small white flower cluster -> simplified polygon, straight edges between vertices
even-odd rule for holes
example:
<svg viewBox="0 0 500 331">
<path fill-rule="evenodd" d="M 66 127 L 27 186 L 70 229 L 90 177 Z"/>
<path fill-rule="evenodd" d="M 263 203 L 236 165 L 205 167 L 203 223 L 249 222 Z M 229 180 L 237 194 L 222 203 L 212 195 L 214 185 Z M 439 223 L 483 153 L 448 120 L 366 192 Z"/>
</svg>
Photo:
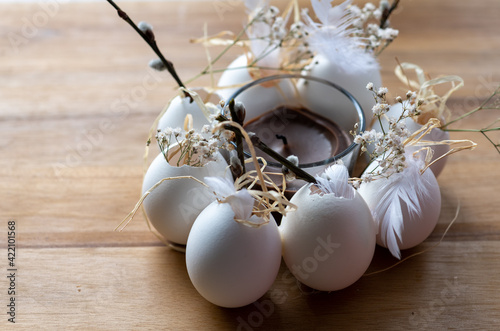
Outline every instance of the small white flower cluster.
<svg viewBox="0 0 500 331">
<path fill-rule="evenodd" d="M 382 6 L 386 5 L 387 1 L 381 1 L 381 2 L 378 8 L 371 2 L 366 3 L 362 9 L 355 5 L 350 5 L 349 10 L 355 18 L 353 21 L 353 25 L 359 29 L 363 29 L 366 23 L 367 22 L 372 19 L 379 20 L 382 18 L 382 13 L 384 8 Z"/>
<path fill-rule="evenodd" d="M 384 87 L 376 89 L 371 82 L 366 88 L 373 93 L 376 104 L 372 109 L 376 120 L 380 122 L 382 117 L 386 117 L 388 122 L 388 127 L 385 131 L 382 126 L 382 133 L 375 130 L 366 131 L 362 132 L 354 137 L 354 142 L 360 145 L 362 152 L 367 152 L 367 145 L 373 146 L 373 151 L 370 155 L 370 159 L 374 161 L 376 165 L 372 170 L 364 173 L 360 180 L 353 183 L 356 188 L 363 182 L 370 182 L 377 178 L 387 178 L 393 174 L 402 172 L 407 166 L 405 154 L 405 149 L 404 142 L 411 134 L 407 128 L 405 122 L 406 118 L 414 116 L 419 113 L 419 107 L 423 102 L 416 100 L 416 93 L 411 91 L 406 94 L 406 100 L 399 96 L 395 100 L 402 104 L 403 110 L 402 114 L 397 118 L 387 117 L 387 113 L 390 107 L 387 98 L 388 89 Z"/>
<path fill-rule="evenodd" d="M 285 22 L 282 17 L 277 17 L 271 27 L 271 38 L 275 40 L 282 40 L 286 37 L 288 33 L 285 24 Z"/>
<path fill-rule="evenodd" d="M 192 153 L 199 156 L 199 160 L 201 164 L 204 164 L 211 161 L 215 161 L 215 156 L 218 151 L 219 147 L 219 139 L 213 136 L 208 139 L 204 138 L 201 134 L 195 132 L 195 130 L 191 130 L 186 133 L 186 140 L 191 143 L 191 147 Z"/>
<path fill-rule="evenodd" d="M 220 149 L 233 150 L 234 146 L 231 142 L 235 136 L 232 131 L 221 129 L 214 133 L 213 130 L 220 122 L 216 118 L 220 115 L 228 117 L 227 110 L 223 102 L 217 106 L 210 104 L 204 104 L 211 113 L 210 118 L 210 123 L 203 126 L 200 133 L 193 128 L 184 133 L 179 127 L 175 128 L 168 127 L 162 130 L 158 130 L 155 137 L 159 146 L 167 161 L 170 161 L 172 155 L 169 155 L 172 146 L 178 144 L 180 151 L 177 163 L 177 167 L 184 164 L 191 166 L 202 166 L 207 163 L 216 159 L 217 154 Z"/>
<path fill-rule="evenodd" d="M 367 43 L 366 48 L 376 55 L 380 54 L 392 41 L 397 38 L 399 31 L 390 27 L 387 20 L 382 28 L 381 23 L 383 12 L 389 8 L 390 6 L 387 0 L 382 0 L 377 8 L 372 2 L 366 3 L 362 9 L 355 5 L 350 5 L 349 10 L 353 17 L 353 25 L 357 30 L 355 35 L 366 40 Z"/>
<path fill-rule="evenodd" d="M 274 51 L 279 52 L 279 63 L 280 69 L 284 69 L 290 66 L 293 68 L 298 67 L 302 68 L 309 62 L 313 55 L 306 40 L 307 34 L 305 24 L 301 21 L 295 21 L 289 26 L 289 21 L 290 15 L 281 16 L 278 8 L 274 6 L 267 6 L 255 9 L 254 12 L 258 13 L 250 16 L 251 23 L 247 31 L 250 40 L 259 41 L 259 43 L 251 43 L 251 48 L 257 60 L 267 57 Z"/>
<path fill-rule="evenodd" d="M 182 137 L 182 130 L 179 128 L 174 128 L 169 127 L 158 131 L 156 135 L 156 139 L 159 145 L 160 149 L 168 162 L 172 156 L 168 155 L 173 144 L 178 144 L 180 150 L 180 154 L 177 162 L 177 166 L 182 165 L 179 163 L 195 166 L 199 163 L 201 166 L 203 159 L 211 159 L 213 155 L 217 150 L 215 145 L 215 150 L 211 148 L 214 144 L 209 144 L 208 140 L 204 138 L 201 134 L 192 129 L 187 132 Z M 197 156 L 195 161 L 195 156 Z"/>
<path fill-rule="evenodd" d="M 299 39 L 303 38 L 308 34 L 305 30 L 305 26 L 303 22 L 299 21 L 293 22 L 288 30 L 287 25 L 289 16 L 285 17 L 279 16 L 280 12 L 278 8 L 274 6 L 261 8 L 257 15 L 255 16 L 254 21 L 256 23 L 263 23 L 269 27 L 270 34 L 266 36 L 259 36 L 262 38 L 268 38 L 273 41 L 280 43 L 280 44 L 287 39 L 291 37 L 295 39 Z"/>
<path fill-rule="evenodd" d="M 289 32 L 282 46 L 288 51 L 284 59 L 283 63 L 284 67 L 295 68 L 302 68 L 311 61 L 314 55 L 311 49 L 307 38 L 309 34 L 305 25 L 301 20 L 292 24 Z"/>
<path fill-rule="evenodd" d="M 280 12 L 280 11 L 277 7 L 273 6 L 268 6 L 270 7 L 263 7 L 259 10 L 257 15 L 255 17 L 255 21 L 258 22 L 262 22 L 272 26 L 274 23 Z"/>
<path fill-rule="evenodd" d="M 375 131 L 377 130 L 372 130 L 368 131 L 365 131 L 358 135 L 354 137 L 354 143 L 361 145 L 361 148 L 362 152 L 367 152 L 366 145 L 368 143 L 378 142 L 383 140 L 383 134 L 380 132 Z M 377 151 L 381 152 L 384 151 L 380 149 Z"/>
<path fill-rule="evenodd" d="M 291 32 L 293 38 L 297 39 L 301 39 L 306 37 L 308 34 L 304 23 L 300 21 L 297 22 L 292 24 L 290 28 L 290 32 Z"/>
<path fill-rule="evenodd" d="M 172 128 L 168 127 L 156 133 L 156 139 L 161 151 L 164 155 L 167 161 L 170 161 L 172 155 L 169 154 L 173 145 L 178 144 L 180 151 L 179 157 L 177 159 L 177 166 L 185 164 L 191 166 L 201 166 L 216 159 L 217 153 L 223 144 L 225 130 L 222 131 L 221 134 L 217 133 L 207 137 L 207 133 L 211 132 L 211 125 L 205 125 L 201 133 L 193 129 L 186 131 L 183 136 L 181 128 Z"/>
<path fill-rule="evenodd" d="M 245 0 L 245 4 L 249 13 L 249 22 L 245 29 L 248 38 L 248 42 L 253 58 L 249 66 L 260 67 L 266 71 L 278 70 L 293 71 L 306 69 L 311 63 L 315 55 L 324 55 L 330 62 L 338 64 L 346 70 L 363 72 L 379 66 L 374 57 L 381 53 L 398 35 L 398 31 L 389 27 L 387 16 L 388 11 L 391 7 L 387 0 L 382 0 L 378 7 L 368 2 L 362 9 L 352 4 L 352 0 L 347 0 L 335 6 L 331 0 L 311 0 L 311 5 L 315 15 L 310 16 L 307 8 L 301 8 L 297 5 L 288 7 L 283 14 L 277 7 L 269 5 L 269 1 Z"/>
<path fill-rule="evenodd" d="M 178 142 L 178 138 L 181 136 L 182 130 L 179 128 L 171 128 L 169 127 L 163 130 L 158 130 L 156 136 L 157 142 L 163 145 L 166 144 L 170 145 L 172 137 Z"/>
</svg>

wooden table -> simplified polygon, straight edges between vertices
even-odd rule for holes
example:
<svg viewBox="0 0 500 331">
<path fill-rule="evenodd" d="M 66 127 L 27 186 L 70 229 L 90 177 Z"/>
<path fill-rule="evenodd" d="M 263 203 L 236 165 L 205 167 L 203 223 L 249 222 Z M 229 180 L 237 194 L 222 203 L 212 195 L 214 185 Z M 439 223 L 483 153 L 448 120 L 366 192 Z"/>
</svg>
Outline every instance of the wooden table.
<svg viewBox="0 0 500 331">
<path fill-rule="evenodd" d="M 477 140 L 478 149 L 453 155 L 439 179 L 442 196 L 442 211 L 438 226 L 428 240 L 417 248 L 404 252 L 405 257 L 437 244 L 460 204 L 458 218 L 440 245 L 385 272 L 363 278 L 352 286 L 339 292 L 313 294 L 300 291 L 294 282 L 283 278 L 284 265 L 272 290 L 282 298 L 269 305 L 272 294 L 267 294 L 258 304 L 236 309 L 221 309 L 204 300 L 191 285 L 185 268 L 184 255 L 168 249 L 151 233 L 140 214 L 121 234 L 112 231 L 139 199 L 143 167 L 142 156 L 150 125 L 169 99 L 175 95 L 175 82 L 165 74 L 153 73 L 146 64 L 154 55 L 137 35 L 120 19 L 106 2 L 74 3 L 55 1 L 41 1 L 45 9 L 36 3 L 0 5 L 0 205 L 1 279 L 0 283 L 1 329 L 14 329 L 6 313 L 10 301 L 7 252 L 7 228 L 9 220 L 14 220 L 16 241 L 15 276 L 16 327 L 23 329 L 67 330 L 72 329 L 132 330 L 145 329 L 197 330 L 304 329 L 497 329 L 500 322 L 500 211 L 498 194 L 500 177 L 500 156 L 488 142 L 478 134 L 453 133 L 451 137 Z M 400 93 L 404 87 L 394 76 L 395 59 L 419 64 L 433 77 L 443 74 L 456 74 L 464 78 L 466 86 L 453 95 L 449 105 L 457 115 L 478 106 L 500 82 L 500 3 L 496 0 L 467 1 L 463 0 L 403 0 L 392 22 L 400 31 L 400 37 L 380 57 L 384 82 L 394 93 Z M 243 7 L 236 2 L 206 1 L 123 2 L 122 6 L 136 21 L 146 20 L 154 26 L 160 47 L 175 64 L 181 77 L 192 77 L 206 65 L 203 47 L 189 43 L 189 38 L 202 36 L 205 21 L 211 34 L 224 29 L 239 31 L 244 21 Z M 486 111 L 456 126 L 460 128 L 481 128 L 500 116 L 498 111 Z M 378 249 L 370 271 L 380 270 L 397 262 L 384 249 Z M 190 86 L 210 85 L 209 77 L 204 76 Z M 221 68 L 238 55 L 236 50 L 221 61 Z"/>
</svg>

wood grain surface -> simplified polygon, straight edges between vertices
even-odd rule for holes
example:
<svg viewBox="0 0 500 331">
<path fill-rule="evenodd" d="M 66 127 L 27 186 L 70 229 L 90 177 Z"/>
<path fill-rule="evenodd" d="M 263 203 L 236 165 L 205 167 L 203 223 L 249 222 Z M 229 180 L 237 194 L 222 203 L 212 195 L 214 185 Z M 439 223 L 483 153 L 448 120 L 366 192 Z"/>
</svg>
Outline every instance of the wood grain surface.
<svg viewBox="0 0 500 331">
<path fill-rule="evenodd" d="M 142 155 L 150 126 L 167 101 L 176 94 L 174 81 L 164 73 L 155 73 L 146 66 L 154 54 L 105 1 L 86 3 L 49 0 L 36 3 L 0 4 L 0 244 L 0 275 L 7 275 L 7 221 L 16 220 L 16 325 L 7 321 L 9 278 L 0 276 L 0 329 L 47 330 L 308 330 L 391 330 L 424 329 L 497 330 L 500 324 L 500 203 L 500 156 L 482 136 L 472 133 L 452 133 L 452 139 L 471 138 L 480 144 L 476 150 L 452 155 L 439 179 L 442 196 L 442 213 L 434 233 L 422 245 L 402 253 L 405 257 L 436 245 L 460 205 L 458 218 L 440 245 L 387 271 L 363 278 L 347 289 L 332 293 L 312 293 L 298 286 L 282 266 L 274 286 L 258 303 L 237 309 L 223 309 L 208 303 L 196 292 L 187 275 L 183 254 L 167 249 L 148 229 L 141 214 L 121 233 L 112 231 L 139 199 L 143 168 Z M 457 116 L 480 104 L 500 83 L 500 2 L 496 0 L 403 0 L 391 23 L 400 30 L 400 36 L 380 57 L 384 84 L 395 94 L 405 92 L 393 73 L 397 61 L 417 63 L 433 77 L 443 74 L 455 74 L 464 78 L 465 86 L 454 94 L 449 104 Z M 185 81 L 200 72 L 206 64 L 204 47 L 188 43 L 190 38 L 202 36 L 205 22 L 210 35 L 222 30 L 239 31 L 245 19 L 243 6 L 237 1 L 216 1 L 122 2 L 123 9 L 137 21 L 146 20 L 154 26 L 159 44 Z M 458 124 L 454 128 L 482 128 L 500 116 L 498 111 L 486 111 Z M 378 249 L 369 271 L 380 270 L 397 262 L 385 249 Z M 220 61 L 220 69 L 229 63 L 240 51 L 235 49 Z M 190 86 L 210 85 L 210 77 L 203 76 Z"/>
</svg>

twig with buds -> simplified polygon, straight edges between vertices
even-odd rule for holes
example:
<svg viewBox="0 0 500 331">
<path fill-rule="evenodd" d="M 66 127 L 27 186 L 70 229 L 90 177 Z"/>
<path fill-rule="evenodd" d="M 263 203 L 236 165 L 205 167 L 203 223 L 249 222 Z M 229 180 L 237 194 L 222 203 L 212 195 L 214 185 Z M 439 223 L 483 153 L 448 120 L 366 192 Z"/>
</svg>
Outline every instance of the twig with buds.
<svg viewBox="0 0 500 331">
<path fill-rule="evenodd" d="M 273 150 L 261 141 L 259 137 L 252 133 L 249 133 L 251 141 L 254 146 L 274 159 L 285 167 L 285 168 L 294 173 L 296 178 L 312 183 L 316 183 L 316 179 L 289 160 Z M 242 165 L 244 166 L 243 141 L 243 135 L 239 129 L 227 123 L 224 127 L 224 129 L 235 132 L 235 142 L 237 146 L 238 157 Z M 234 99 L 228 104 L 233 120 L 241 125 L 244 120 L 244 107 L 240 104 L 234 104 Z M 220 114 L 217 119 L 217 120 L 223 123 L 230 120 L 228 118 Z M 243 174 L 245 171 L 243 167 Z"/>
<path fill-rule="evenodd" d="M 254 134 L 250 134 L 251 142 L 252 140 L 253 145 L 276 160 L 286 168 L 295 174 L 296 178 L 302 180 L 306 181 L 310 183 L 318 183 L 314 177 L 297 166 L 288 159 L 284 157 L 270 148 L 264 143 Z"/>
<path fill-rule="evenodd" d="M 166 59 L 158 47 L 156 42 L 154 33 L 151 26 L 147 23 L 141 22 L 137 26 L 131 19 L 126 12 L 125 12 L 112 0 L 107 0 L 117 11 L 119 17 L 129 24 L 146 42 L 149 45 L 159 58 L 163 66 L 167 70 L 177 83 L 179 87 L 185 88 L 185 86 L 179 77 L 175 70 L 172 62 Z M 189 94 L 185 93 L 186 97 L 190 97 Z"/>
<path fill-rule="evenodd" d="M 387 23 L 388 19 L 392 13 L 397 7 L 399 3 L 400 0 L 394 0 L 391 6 L 386 8 L 384 8 L 384 10 L 382 14 L 382 18 L 380 24 L 380 28 L 385 28 Z"/>
</svg>

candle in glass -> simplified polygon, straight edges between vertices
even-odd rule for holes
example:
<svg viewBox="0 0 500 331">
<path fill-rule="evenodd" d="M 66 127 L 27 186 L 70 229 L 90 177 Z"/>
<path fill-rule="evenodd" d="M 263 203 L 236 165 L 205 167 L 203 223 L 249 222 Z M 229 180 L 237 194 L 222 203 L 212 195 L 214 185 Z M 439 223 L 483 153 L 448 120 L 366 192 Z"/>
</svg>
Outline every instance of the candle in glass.
<svg viewBox="0 0 500 331">
<path fill-rule="evenodd" d="M 264 143 L 283 156 L 296 155 L 299 160 L 299 167 L 312 175 L 322 172 L 327 166 L 341 159 L 351 172 L 359 152 L 359 146 L 354 144 L 350 131 L 360 132 L 364 130 L 365 126 L 363 111 L 353 96 L 340 87 L 328 81 L 314 77 L 298 75 L 277 75 L 263 78 L 250 83 L 241 88 L 230 98 L 243 103 L 246 109 L 246 122 L 244 126 L 247 131 L 254 132 Z M 281 172 L 281 165 L 274 161 L 270 157 L 260 153 L 268 163 L 267 172 Z M 302 186 L 305 182 L 296 180 L 287 184 L 288 191 L 292 193 Z M 320 88 L 325 91 L 319 100 L 316 96 L 313 100 L 308 97 L 310 90 Z M 352 107 L 339 109 L 336 105 L 339 101 L 339 97 L 348 98 Z M 277 179 L 277 184 L 282 181 Z"/>
</svg>

